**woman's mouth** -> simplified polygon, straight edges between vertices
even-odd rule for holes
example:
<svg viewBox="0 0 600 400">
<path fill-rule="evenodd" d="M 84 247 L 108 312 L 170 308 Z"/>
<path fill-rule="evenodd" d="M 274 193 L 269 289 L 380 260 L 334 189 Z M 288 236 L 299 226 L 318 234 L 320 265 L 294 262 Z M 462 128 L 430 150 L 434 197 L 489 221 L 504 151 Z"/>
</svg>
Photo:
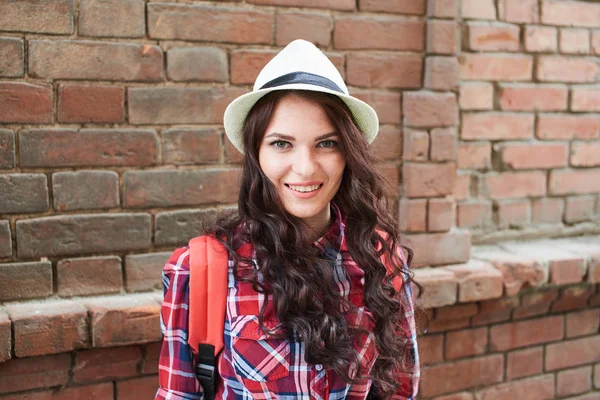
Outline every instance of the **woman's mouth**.
<svg viewBox="0 0 600 400">
<path fill-rule="evenodd" d="M 318 189 L 322 186 L 322 184 L 310 185 L 292 185 L 286 184 L 286 186 L 295 191 L 303 193 L 306 193 L 314 191 Z"/>
</svg>

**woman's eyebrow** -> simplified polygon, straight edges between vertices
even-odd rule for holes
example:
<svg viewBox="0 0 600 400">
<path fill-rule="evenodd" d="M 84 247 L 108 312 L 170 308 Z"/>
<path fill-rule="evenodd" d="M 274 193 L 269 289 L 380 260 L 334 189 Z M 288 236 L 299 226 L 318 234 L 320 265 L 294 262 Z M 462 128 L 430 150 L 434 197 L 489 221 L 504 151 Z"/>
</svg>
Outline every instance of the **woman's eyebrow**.
<svg viewBox="0 0 600 400">
<path fill-rule="evenodd" d="M 264 137 L 266 138 L 273 137 L 275 137 L 289 141 L 295 141 L 295 138 L 292 136 L 282 134 L 280 133 L 274 132 Z M 315 138 L 315 142 L 318 141 L 322 140 L 335 136 L 339 135 L 338 134 L 337 132 L 330 132 Z"/>
</svg>

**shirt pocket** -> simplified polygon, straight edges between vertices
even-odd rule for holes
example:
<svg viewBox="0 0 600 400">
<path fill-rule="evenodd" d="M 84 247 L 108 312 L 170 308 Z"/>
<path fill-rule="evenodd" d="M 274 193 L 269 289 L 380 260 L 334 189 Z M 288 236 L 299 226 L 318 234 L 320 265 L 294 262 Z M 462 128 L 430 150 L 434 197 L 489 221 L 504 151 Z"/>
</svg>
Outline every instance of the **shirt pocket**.
<svg viewBox="0 0 600 400">
<path fill-rule="evenodd" d="M 274 330 L 271 335 L 264 333 L 260 328 L 257 315 L 242 315 L 234 318 L 231 323 L 231 352 L 232 364 L 237 375 L 244 380 L 259 382 L 271 382 L 289 376 L 290 372 L 290 341 L 281 336 L 281 329 L 279 325 L 265 321 L 265 328 Z"/>
</svg>

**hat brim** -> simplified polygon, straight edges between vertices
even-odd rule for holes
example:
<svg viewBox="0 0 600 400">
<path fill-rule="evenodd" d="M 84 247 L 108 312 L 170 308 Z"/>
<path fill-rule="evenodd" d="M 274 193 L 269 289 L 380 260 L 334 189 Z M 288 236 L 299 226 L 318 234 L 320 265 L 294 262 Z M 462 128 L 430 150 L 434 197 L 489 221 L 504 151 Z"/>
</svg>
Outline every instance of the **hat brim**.
<svg viewBox="0 0 600 400">
<path fill-rule="evenodd" d="M 358 127 L 364 135 L 368 143 L 372 142 L 378 133 L 379 123 L 377 115 L 374 109 L 366 103 L 354 97 L 329 89 L 308 84 L 289 84 L 272 88 L 257 90 L 243 95 L 232 101 L 226 109 L 224 115 L 224 128 L 227 136 L 236 149 L 243 153 L 243 137 L 242 130 L 247 116 L 252 108 L 262 97 L 271 92 L 281 90 L 301 90 L 322 92 L 331 94 L 340 98 L 348 107 L 351 112 Z"/>
</svg>

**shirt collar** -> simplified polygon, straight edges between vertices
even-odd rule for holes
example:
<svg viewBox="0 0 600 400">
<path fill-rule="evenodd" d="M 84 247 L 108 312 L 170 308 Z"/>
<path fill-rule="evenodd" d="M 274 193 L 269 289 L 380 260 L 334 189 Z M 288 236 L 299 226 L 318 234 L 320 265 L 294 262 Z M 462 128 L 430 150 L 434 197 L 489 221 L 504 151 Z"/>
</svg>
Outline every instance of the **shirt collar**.
<svg viewBox="0 0 600 400">
<path fill-rule="evenodd" d="M 313 243 L 320 251 L 327 255 L 330 255 L 334 257 L 342 250 L 345 245 L 345 225 L 339 208 L 333 203 L 331 203 L 331 213 L 333 220 L 327 232 Z"/>
</svg>

